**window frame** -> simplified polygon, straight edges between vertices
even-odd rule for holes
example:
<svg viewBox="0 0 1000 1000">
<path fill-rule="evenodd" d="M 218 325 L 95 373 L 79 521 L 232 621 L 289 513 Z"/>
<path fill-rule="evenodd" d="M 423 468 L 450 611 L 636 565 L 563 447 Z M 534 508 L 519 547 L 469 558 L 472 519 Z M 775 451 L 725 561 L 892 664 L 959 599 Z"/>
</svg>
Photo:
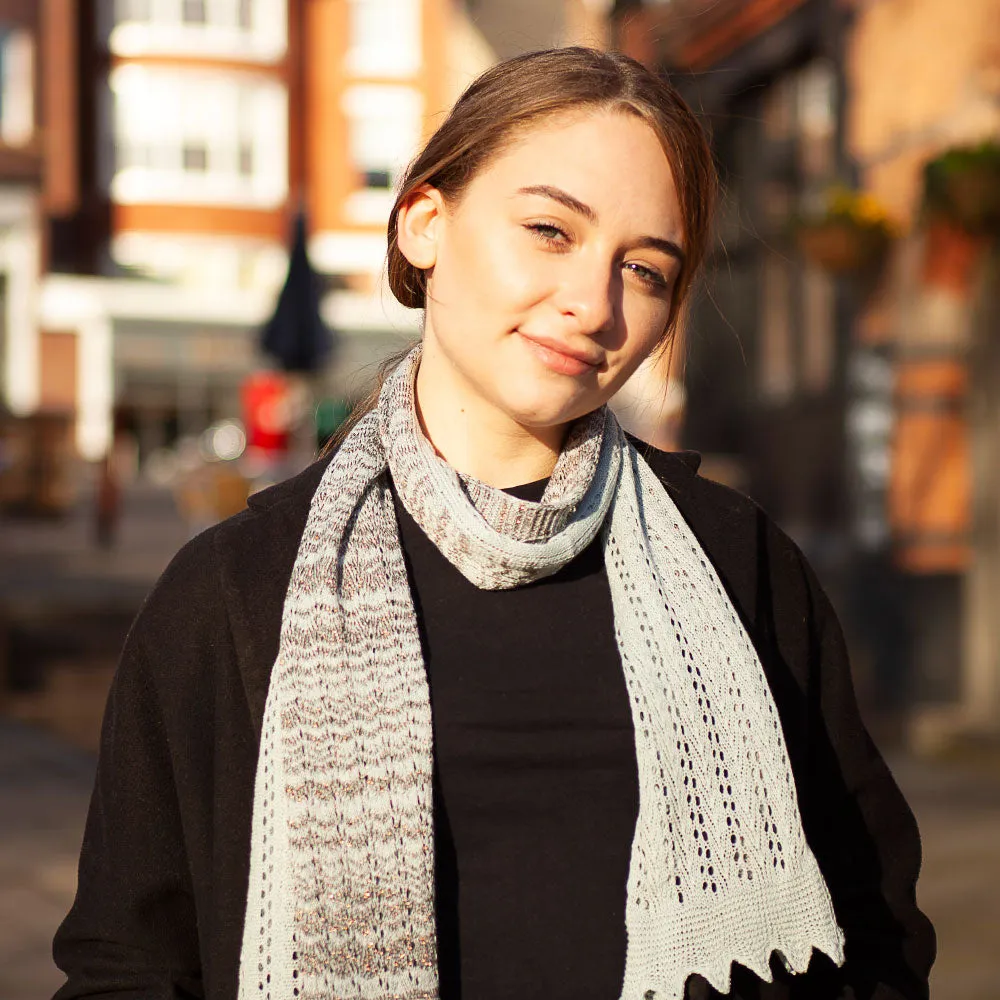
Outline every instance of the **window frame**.
<svg viewBox="0 0 1000 1000">
<path fill-rule="evenodd" d="M 422 7 L 420 0 L 347 0 L 348 42 L 344 65 L 351 76 L 390 79 L 401 79 L 417 75 L 421 69 L 423 40 Z"/>
<path fill-rule="evenodd" d="M 104 89 L 104 132 L 108 139 L 103 165 L 103 181 L 113 200 L 123 203 L 145 203 L 215 205 L 259 209 L 280 208 L 288 198 L 288 93 L 284 85 L 269 75 L 168 67 L 123 66 L 113 70 Z M 225 107 L 231 133 L 208 128 L 190 108 L 209 99 Z M 141 119 L 136 108 L 168 104 L 176 98 L 179 102 L 170 115 L 159 115 L 155 138 L 143 128 L 132 129 L 129 122 Z M 200 167 L 189 154 L 195 149 L 204 149 Z"/>
<path fill-rule="evenodd" d="M 288 0 L 103 0 L 98 31 L 110 53 L 125 57 L 156 55 L 194 55 L 274 64 L 284 58 L 288 50 Z M 200 2 L 204 20 L 190 20 L 186 17 L 188 3 Z M 144 3 L 144 11 L 137 14 L 135 5 Z"/>
</svg>

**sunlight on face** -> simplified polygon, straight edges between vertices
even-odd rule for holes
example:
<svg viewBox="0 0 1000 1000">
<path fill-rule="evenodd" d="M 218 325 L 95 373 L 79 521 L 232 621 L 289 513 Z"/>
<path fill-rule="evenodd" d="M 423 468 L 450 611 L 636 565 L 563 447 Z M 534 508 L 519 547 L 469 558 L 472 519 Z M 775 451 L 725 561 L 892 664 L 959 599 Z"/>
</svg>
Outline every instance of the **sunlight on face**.
<svg viewBox="0 0 1000 1000">
<path fill-rule="evenodd" d="M 559 427 L 607 402 L 660 340 L 669 321 L 672 292 L 682 261 L 682 219 L 670 167 L 655 133 L 636 116 L 622 112 L 598 111 L 552 118 L 531 129 L 475 176 L 458 203 L 443 208 L 433 227 L 434 261 L 429 273 L 423 363 L 436 391 L 455 393 L 459 405 L 485 409 L 524 428 Z"/>
</svg>

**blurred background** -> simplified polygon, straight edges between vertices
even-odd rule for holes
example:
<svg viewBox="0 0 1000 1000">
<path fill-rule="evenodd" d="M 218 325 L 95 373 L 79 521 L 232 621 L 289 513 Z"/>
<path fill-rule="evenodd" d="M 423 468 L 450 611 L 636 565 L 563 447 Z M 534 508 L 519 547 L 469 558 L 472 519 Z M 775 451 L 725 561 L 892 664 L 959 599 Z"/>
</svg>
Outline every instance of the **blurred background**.
<svg viewBox="0 0 1000 1000">
<path fill-rule="evenodd" d="M 50 936 L 70 904 L 103 704 L 123 635 L 151 584 L 187 537 L 243 507 L 248 494 L 305 466 L 362 393 L 379 360 L 419 335 L 419 314 L 400 308 L 384 285 L 385 226 L 397 176 L 467 83 L 495 61 L 535 48 L 581 43 L 622 50 L 672 78 L 710 128 L 725 192 L 708 278 L 671 357 L 641 370 L 614 403 L 628 426 L 658 446 L 702 451 L 703 472 L 754 496 L 803 547 L 833 597 L 847 632 L 862 711 L 921 821 L 926 857 L 919 898 L 940 931 L 935 997 L 1000 1000 L 1000 74 L 1000 0 L 19 0 L 0 0 L 0 927 L 0 999 L 39 1000 L 61 983 L 49 956 Z"/>
</svg>

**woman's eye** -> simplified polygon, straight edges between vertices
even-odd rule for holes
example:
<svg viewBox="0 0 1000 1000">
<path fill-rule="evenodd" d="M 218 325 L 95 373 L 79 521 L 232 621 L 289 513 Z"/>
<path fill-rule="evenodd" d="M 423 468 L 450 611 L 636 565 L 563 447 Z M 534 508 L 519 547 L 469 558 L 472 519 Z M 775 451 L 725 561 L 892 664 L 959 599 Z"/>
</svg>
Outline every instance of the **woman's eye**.
<svg viewBox="0 0 1000 1000">
<path fill-rule="evenodd" d="M 556 225 L 543 223 L 534 223 L 524 226 L 528 231 L 532 233 L 535 237 L 548 244 L 564 244 L 569 242 L 569 238 L 566 232 Z"/>
<path fill-rule="evenodd" d="M 642 281 L 652 287 L 659 289 L 663 289 L 667 288 L 669 283 L 660 272 L 637 263 L 627 263 L 625 266 Z"/>
</svg>

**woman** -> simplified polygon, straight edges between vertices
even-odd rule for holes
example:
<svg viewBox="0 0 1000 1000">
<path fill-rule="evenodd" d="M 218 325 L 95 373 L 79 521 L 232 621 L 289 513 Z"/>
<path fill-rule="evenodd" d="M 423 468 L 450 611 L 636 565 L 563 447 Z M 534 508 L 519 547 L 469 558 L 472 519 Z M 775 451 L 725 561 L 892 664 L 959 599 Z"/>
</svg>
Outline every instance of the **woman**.
<svg viewBox="0 0 1000 1000">
<path fill-rule="evenodd" d="M 405 175 L 389 228 L 389 285 L 404 305 L 425 308 L 424 337 L 356 416 L 338 448 L 298 477 L 253 498 L 248 511 L 199 536 L 178 555 L 145 605 L 129 637 L 110 700 L 76 903 L 56 937 L 55 957 L 70 979 L 59 997 L 498 998 L 925 997 L 934 935 L 914 901 L 920 846 L 912 816 L 860 723 L 836 618 L 800 554 L 749 500 L 698 477 L 693 456 L 654 452 L 626 439 L 603 405 L 649 353 L 667 344 L 708 242 L 714 175 L 703 131 L 672 88 L 629 59 L 577 48 L 531 54 L 495 67 L 472 85 Z"/>
</svg>

